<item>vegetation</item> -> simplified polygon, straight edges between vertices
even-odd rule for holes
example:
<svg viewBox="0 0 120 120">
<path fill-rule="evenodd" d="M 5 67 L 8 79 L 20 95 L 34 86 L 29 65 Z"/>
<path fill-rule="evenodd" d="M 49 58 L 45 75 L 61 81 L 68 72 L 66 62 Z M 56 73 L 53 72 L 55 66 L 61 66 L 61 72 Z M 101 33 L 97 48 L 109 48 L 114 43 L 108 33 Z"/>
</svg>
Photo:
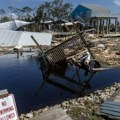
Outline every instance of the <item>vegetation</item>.
<svg viewBox="0 0 120 120">
<path fill-rule="evenodd" d="M 40 12 L 41 14 L 41 16 L 43 20 L 50 19 L 48 20 L 58 21 L 62 20 L 69 14 L 72 9 L 72 5 L 69 3 L 63 3 L 63 0 L 55 0 L 51 2 L 46 2 L 40 5 L 37 10 L 37 14 L 38 16 Z"/>
<path fill-rule="evenodd" d="M 58 22 L 55 21 L 61 21 L 65 20 L 65 17 L 69 14 L 72 9 L 72 5 L 69 3 L 64 3 L 63 0 L 54 0 L 49 2 L 45 2 L 42 4 L 40 4 L 36 10 L 27 6 L 26 6 L 22 8 L 17 8 L 10 6 L 8 6 L 9 12 L 10 12 L 10 16 L 6 15 L 5 17 L 5 13 L 6 13 L 4 9 L 0 9 L 0 13 L 1 17 L 0 22 L 5 22 L 10 20 L 17 19 L 12 17 L 14 16 L 11 15 L 16 15 L 18 20 L 21 20 L 33 22 L 35 23 L 33 27 L 32 25 L 28 28 L 27 29 L 35 31 L 40 31 L 44 29 L 45 29 L 45 25 L 41 24 L 42 23 L 43 23 L 48 20 L 50 20 L 54 22 L 55 24 L 55 29 L 57 29 L 59 23 L 60 24 L 62 23 Z"/>
<path fill-rule="evenodd" d="M 54 23 L 54 28 L 52 29 L 58 29 L 59 25 L 59 23 L 60 25 L 62 21 L 65 20 L 66 16 L 68 16 L 68 15 L 72 9 L 72 5 L 69 3 L 64 3 L 63 0 L 53 0 L 55 1 L 47 2 L 44 3 L 39 6 L 36 12 L 36 18 L 37 18 L 36 20 L 38 24 L 38 26 L 40 25 L 40 21 L 45 22 L 43 21 L 50 20 Z"/>
<path fill-rule="evenodd" d="M 70 111 L 68 113 L 73 119 L 74 120 L 104 120 L 104 118 L 98 116 L 94 113 L 96 112 L 98 108 L 96 108 L 94 107 L 98 105 L 94 105 L 96 104 L 91 101 L 88 101 L 86 102 L 84 107 L 77 106 L 73 107 L 71 107 Z"/>
</svg>

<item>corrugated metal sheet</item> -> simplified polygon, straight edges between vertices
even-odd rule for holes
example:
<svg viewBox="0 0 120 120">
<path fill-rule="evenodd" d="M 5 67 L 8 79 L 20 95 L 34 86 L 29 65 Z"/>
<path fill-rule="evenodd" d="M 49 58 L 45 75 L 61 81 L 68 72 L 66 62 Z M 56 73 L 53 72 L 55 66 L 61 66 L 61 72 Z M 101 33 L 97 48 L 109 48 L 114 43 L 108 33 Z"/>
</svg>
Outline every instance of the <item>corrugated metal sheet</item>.
<svg viewBox="0 0 120 120">
<path fill-rule="evenodd" d="M 0 31 L 0 46 L 13 46 L 17 45 L 18 42 L 21 36 L 22 32 L 18 31 L 19 32 L 11 31 Z"/>
<path fill-rule="evenodd" d="M 18 20 L 14 20 L 15 24 L 16 24 L 17 28 L 28 25 L 34 23 L 32 22 L 27 22 Z"/>
<path fill-rule="evenodd" d="M 9 21 L 11 22 L 0 23 L 0 30 L 16 30 L 17 26 L 16 28 L 16 25 L 14 21 Z"/>
<path fill-rule="evenodd" d="M 52 34 L 50 33 L 45 33 L 31 32 L 22 32 L 21 38 L 20 39 L 18 43 L 18 45 L 28 46 L 31 45 L 36 45 L 32 39 L 31 40 L 31 35 L 34 36 L 34 37 L 40 45 L 50 45 L 51 43 L 52 38 Z"/>
<path fill-rule="evenodd" d="M 33 41 L 31 37 L 32 34 L 34 37 L 40 45 L 50 45 L 51 43 L 52 38 L 52 34 L 50 33 L 45 33 L 31 32 L 15 31 L 0 31 L 0 46 L 5 47 L 9 47 L 18 45 L 27 46 L 36 45 Z"/>
<path fill-rule="evenodd" d="M 3 23 L 0 23 L 0 30 L 15 30 L 23 26 L 30 24 L 32 24 L 32 22 L 27 22 L 16 20 L 7 22 Z"/>
</svg>

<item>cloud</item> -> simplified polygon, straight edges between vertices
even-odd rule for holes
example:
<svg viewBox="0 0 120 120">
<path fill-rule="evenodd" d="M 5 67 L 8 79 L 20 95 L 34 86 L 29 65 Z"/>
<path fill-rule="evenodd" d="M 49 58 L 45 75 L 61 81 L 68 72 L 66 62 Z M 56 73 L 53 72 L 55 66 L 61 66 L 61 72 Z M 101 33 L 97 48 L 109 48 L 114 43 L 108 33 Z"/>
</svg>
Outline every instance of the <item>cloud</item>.
<svg viewBox="0 0 120 120">
<path fill-rule="evenodd" d="M 113 0 L 114 4 L 117 4 L 115 5 L 120 6 L 120 0 L 114 0 L 114 2 Z"/>
</svg>

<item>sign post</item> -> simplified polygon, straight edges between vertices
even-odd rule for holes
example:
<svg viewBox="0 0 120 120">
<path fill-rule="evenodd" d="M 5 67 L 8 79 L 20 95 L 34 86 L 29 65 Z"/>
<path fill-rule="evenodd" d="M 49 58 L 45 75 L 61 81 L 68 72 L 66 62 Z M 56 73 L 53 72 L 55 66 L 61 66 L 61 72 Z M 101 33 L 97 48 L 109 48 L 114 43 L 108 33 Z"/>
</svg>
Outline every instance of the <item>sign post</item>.
<svg viewBox="0 0 120 120">
<path fill-rule="evenodd" d="M 7 90 L 3 90 L 1 91 L 0 92 L 0 120 L 19 120 L 16 106 L 14 96 L 13 94 L 8 94 Z"/>
</svg>

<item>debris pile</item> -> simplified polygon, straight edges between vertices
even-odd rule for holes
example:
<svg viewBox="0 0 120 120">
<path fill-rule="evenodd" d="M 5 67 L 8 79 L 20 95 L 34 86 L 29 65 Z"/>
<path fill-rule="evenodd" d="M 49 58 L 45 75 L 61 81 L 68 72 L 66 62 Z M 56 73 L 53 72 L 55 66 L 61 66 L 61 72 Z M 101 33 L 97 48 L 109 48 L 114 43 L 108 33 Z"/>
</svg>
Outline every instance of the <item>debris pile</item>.
<svg viewBox="0 0 120 120">
<path fill-rule="evenodd" d="M 118 38 L 103 38 L 93 35 L 95 36 L 92 36 L 88 34 L 87 34 L 85 38 L 88 43 L 89 43 L 89 47 L 91 51 L 95 57 L 96 60 L 100 62 L 103 66 L 112 67 L 120 67 L 120 54 L 119 56 L 120 50 L 120 39 Z M 79 61 L 79 59 L 87 50 L 88 49 L 84 48 L 81 50 L 76 50 L 76 47 L 71 47 L 73 48 L 66 49 L 65 52 L 69 54 L 68 55 L 73 52 L 73 54 L 68 57 L 70 57 L 74 58 L 77 61 Z M 52 43 L 52 46 L 55 46 L 60 44 L 66 40 L 64 39 L 60 38 L 62 39 L 56 40 L 54 39 Z"/>
<path fill-rule="evenodd" d="M 109 67 L 120 67 L 120 56 L 116 54 L 116 53 L 120 51 L 120 40 L 116 39 L 118 40 L 114 39 L 109 39 L 105 41 L 104 41 L 99 44 L 97 44 L 97 46 L 93 48 L 92 47 L 92 51 L 94 54 L 96 59 L 99 60 L 100 63 L 108 66 Z"/>
</svg>

